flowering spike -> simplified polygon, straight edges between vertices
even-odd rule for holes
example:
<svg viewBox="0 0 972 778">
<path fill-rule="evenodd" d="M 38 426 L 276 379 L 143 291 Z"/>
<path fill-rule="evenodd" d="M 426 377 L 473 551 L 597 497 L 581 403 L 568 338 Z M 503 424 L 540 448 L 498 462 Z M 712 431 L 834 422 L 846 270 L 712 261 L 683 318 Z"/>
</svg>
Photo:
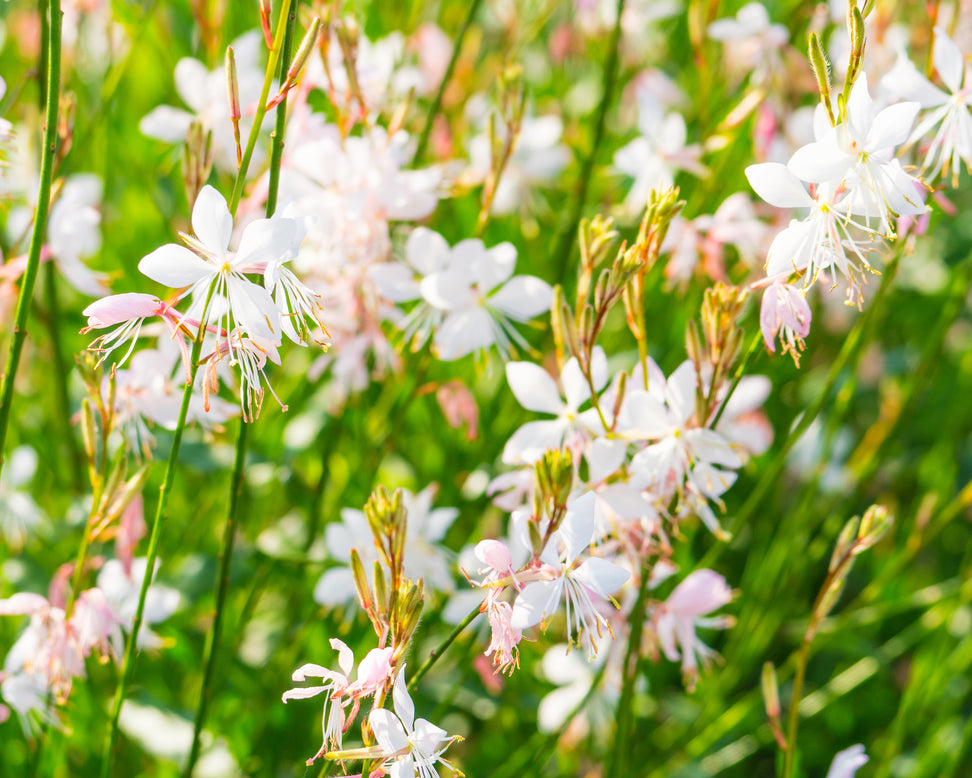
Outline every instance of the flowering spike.
<svg viewBox="0 0 972 778">
<path fill-rule="evenodd" d="M 809 56 L 812 68 L 817 81 L 822 103 L 827 111 L 832 127 L 836 124 L 831 101 L 831 91 L 829 65 L 816 32 L 811 32 L 809 36 Z"/>
</svg>

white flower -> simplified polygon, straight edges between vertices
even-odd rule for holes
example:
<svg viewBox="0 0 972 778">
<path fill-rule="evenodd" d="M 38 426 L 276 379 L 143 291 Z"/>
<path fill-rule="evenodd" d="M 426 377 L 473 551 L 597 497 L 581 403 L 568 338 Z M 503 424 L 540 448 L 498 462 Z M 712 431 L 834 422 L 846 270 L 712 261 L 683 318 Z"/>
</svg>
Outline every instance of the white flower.
<svg viewBox="0 0 972 778">
<path fill-rule="evenodd" d="M 133 624 L 141 587 L 146 573 L 146 557 L 133 559 L 130 573 L 126 573 L 122 562 L 112 559 L 105 563 L 98 575 L 97 586 L 105 595 L 119 621 L 126 630 L 130 631 Z M 143 623 L 138 636 L 138 647 L 143 648 L 159 648 L 163 644 L 161 638 L 146 627 L 166 620 L 180 607 L 181 596 L 176 590 L 156 584 L 150 584 L 146 597 L 143 613 Z M 157 559 L 156 571 L 160 564 Z"/>
<path fill-rule="evenodd" d="M 918 101 L 922 108 L 933 109 L 921 120 L 908 139 L 909 143 L 923 141 L 937 127 L 934 135 L 928 143 L 921 169 L 922 175 L 928 174 L 930 180 L 951 169 L 953 187 L 957 186 L 961 162 L 965 163 L 967 169 L 972 169 L 972 78 L 969 66 L 959 49 L 944 29 L 936 26 L 933 53 L 934 66 L 948 91 L 937 88 L 903 55 L 881 83 L 904 98 Z"/>
<path fill-rule="evenodd" d="M 842 182 L 849 191 L 844 204 L 848 211 L 878 221 L 879 230 L 888 237 L 894 237 L 890 215 L 917 215 L 926 212 L 920 195 L 922 183 L 905 172 L 893 157 L 895 147 L 907 140 L 920 105 L 916 102 L 897 103 L 878 112 L 869 94 L 866 74 L 862 73 L 854 85 L 847 103 L 845 121 L 823 132 L 816 141 L 797 150 L 788 163 L 789 169 L 802 180 L 810 182 Z"/>
<path fill-rule="evenodd" d="M 421 718 L 415 719 L 414 703 L 408 693 L 404 677 L 405 667 L 403 663 L 396 679 L 393 692 L 395 713 L 385 709 L 373 710 L 368 718 L 380 747 L 386 756 L 395 760 L 384 765 L 390 778 L 437 778 L 435 764 L 440 762 L 453 769 L 441 756 L 453 739 L 442 729 Z"/>
<path fill-rule="evenodd" d="M 503 462 L 507 464 L 533 463 L 542 457 L 545 451 L 566 446 L 576 450 L 577 444 L 603 431 L 596 408 L 580 412 L 579 407 L 591 398 L 590 388 L 582 373 L 577 358 L 572 358 L 565 363 L 559 380 L 566 400 L 562 400 L 556 383 L 544 369 L 530 362 L 509 362 L 505 368 L 509 385 L 520 404 L 528 410 L 555 415 L 556 419 L 529 422 L 519 428 L 505 445 L 503 453 Z M 592 360 L 592 372 L 595 390 L 600 391 L 608 381 L 607 362 L 602 348 L 595 347 Z"/>
<path fill-rule="evenodd" d="M 562 598 L 566 595 L 567 641 L 579 645 L 585 641 L 589 658 L 597 654 L 597 638 L 603 637 L 602 628 L 611 631 L 607 621 L 597 609 L 595 598 L 606 599 L 630 578 L 629 572 L 605 559 L 591 556 L 575 568 L 574 563 L 591 544 L 595 530 L 594 495 L 588 492 L 569 501 L 565 518 L 546 546 L 541 556 L 545 571 L 554 577 L 548 580 L 535 580 L 526 584 L 516 598 L 509 623 L 512 628 L 522 630 L 539 624 L 544 630 L 548 621 L 559 609 Z M 524 515 L 513 514 L 520 541 L 527 545 Z"/>
<path fill-rule="evenodd" d="M 0 475 L 0 531 L 11 550 L 17 553 L 45 520 L 45 515 L 28 492 L 23 488 L 32 480 L 37 468 L 38 457 L 35 451 L 26 444 L 13 450 L 5 467 Z"/>
<path fill-rule="evenodd" d="M 826 778 L 853 778 L 859 768 L 868 762 L 868 758 L 865 752 L 865 747 L 859 743 L 847 749 L 836 754 L 827 773 Z"/>
<path fill-rule="evenodd" d="M 445 361 L 455 360 L 474 351 L 495 345 L 504 353 L 511 352 L 514 343 L 525 348 L 527 344 L 512 325 L 511 321 L 523 322 L 548 310 L 552 300 L 552 289 L 544 280 L 528 275 L 511 277 L 516 261 L 516 250 L 511 243 L 502 243 L 489 249 L 479 239 L 467 239 L 452 247 L 447 269 L 427 276 L 420 285 L 423 298 L 431 305 L 443 312 L 443 320 L 435 332 L 434 345 L 438 356 Z"/>
</svg>

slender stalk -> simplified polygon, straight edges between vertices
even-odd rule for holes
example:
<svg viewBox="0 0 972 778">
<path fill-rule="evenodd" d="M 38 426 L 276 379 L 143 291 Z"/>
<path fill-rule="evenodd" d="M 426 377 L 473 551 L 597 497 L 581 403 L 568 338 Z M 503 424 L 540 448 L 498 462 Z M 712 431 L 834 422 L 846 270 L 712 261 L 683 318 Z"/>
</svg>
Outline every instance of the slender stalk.
<svg viewBox="0 0 972 778">
<path fill-rule="evenodd" d="M 216 591 L 213 623 L 207 639 L 205 651 L 203 680 L 195 717 L 192 742 L 184 776 L 191 778 L 200 753 L 201 736 L 212 691 L 216 663 L 221 644 L 221 631 L 226 599 L 228 593 L 233 552 L 243 486 L 249 423 L 241 418 L 238 434 L 230 492 L 229 506 L 224 531 Z M 265 215 L 270 219 L 276 208 L 286 122 L 287 99 L 277 105 L 270 160 L 270 176 Z M 294 0 L 287 18 L 280 57 L 279 78 L 282 84 L 290 66 L 299 0 Z M 245 168 L 241 167 L 237 184 L 245 175 Z M 230 209 L 234 216 L 238 202 Z"/>
<path fill-rule="evenodd" d="M 205 302 L 197 336 L 192 346 L 190 379 L 185 386 L 158 502 L 152 526 L 147 554 L 145 572 L 140 591 L 134 620 L 127 644 L 121 675 L 112 707 L 110 724 L 102 761 L 102 778 L 109 778 L 118 736 L 118 726 L 121 709 L 134 667 L 138 636 L 142 623 L 147 592 L 152 581 L 162 525 L 167 517 L 166 512 L 167 500 L 173 484 L 180 449 L 199 364 L 200 353 L 206 330 L 206 323 L 215 287 L 214 283 L 210 288 Z"/>
<path fill-rule="evenodd" d="M 23 275 L 16 310 L 11 342 L 0 389 L 0 472 L 3 465 L 3 456 L 17 371 L 27 333 L 27 321 L 34 287 L 39 268 L 41 249 L 44 241 L 49 211 L 53 170 L 55 162 L 60 88 L 61 53 L 61 11 L 60 0 L 49 0 L 49 31 L 47 37 L 46 57 L 47 71 L 44 139 L 41 159 L 40 182 L 26 269 Z M 41 18 L 46 2 L 41 2 Z"/>
<path fill-rule="evenodd" d="M 624 675 L 621 693 L 616 714 L 616 726 L 614 746 L 609 752 L 604 775 L 608 778 L 625 774 L 628 754 L 628 742 L 631 731 L 632 707 L 639 654 L 641 646 L 644 620 L 643 615 L 648 591 L 649 571 L 644 564 L 641 570 L 641 579 L 637 599 L 629 617 L 630 631 L 623 668 Z"/>
<path fill-rule="evenodd" d="M 478 604 L 449 635 L 444 639 L 442 643 L 431 652 L 426 660 L 414 675 L 408 683 L 408 690 L 412 692 L 421 679 L 432 667 L 458 637 L 475 619 L 480 613 L 480 607 Z"/>
<path fill-rule="evenodd" d="M 458 60 L 466 35 L 475 18 L 483 0 L 471 0 L 466 17 L 457 35 L 451 57 L 428 112 L 412 161 L 412 166 L 418 165 L 425 153 L 434 123 L 435 118 L 440 110 L 442 101 Z"/>
<path fill-rule="evenodd" d="M 243 490 L 243 474 L 246 452 L 249 424 L 241 418 L 237 441 L 236 456 L 233 473 L 229 508 L 224 530 L 217 583 L 216 601 L 212 626 L 209 633 L 205 651 L 204 674 L 194 725 L 192 744 L 184 776 L 191 778 L 200 752 L 201 736 L 209 701 L 212 694 L 212 682 L 216 661 L 220 646 L 222 620 L 225 609 L 225 602 L 229 586 L 232 557 L 238 517 L 240 500 Z"/>
<path fill-rule="evenodd" d="M 806 668 L 809 656 L 810 640 L 804 639 L 796 659 L 796 664 L 790 706 L 788 713 L 787 738 L 787 748 L 784 753 L 783 778 L 791 778 L 795 764 L 796 744 L 796 738 L 799 722 L 799 707 L 802 694 Z"/>
<path fill-rule="evenodd" d="M 576 235 L 587 197 L 589 182 L 592 175 L 595 159 L 601 147 L 606 125 L 607 113 L 612 103 L 619 69 L 619 55 L 622 19 L 626 0 L 617 0 L 616 21 L 607 47 L 608 55 L 602 75 L 602 95 L 596 120 L 594 137 L 589 151 L 583 161 L 572 212 L 567 226 L 562 235 L 554 256 L 558 258 L 561 269 L 566 268 L 575 242 Z"/>
<path fill-rule="evenodd" d="M 67 446 L 68 452 L 68 464 L 74 489 L 79 492 L 82 487 L 82 459 L 72 428 L 70 398 L 68 388 L 68 372 L 65 367 L 64 351 L 60 335 L 61 314 L 57 292 L 56 269 L 53 262 L 48 262 L 45 271 L 45 300 L 47 311 L 46 321 L 53 352 L 52 356 L 56 377 L 56 396 L 62 429 L 61 434 Z"/>
<path fill-rule="evenodd" d="M 288 26 L 287 22 L 294 0 L 282 0 L 280 7 L 278 21 L 269 55 L 265 77 L 253 124 L 251 128 L 236 180 L 229 207 L 230 212 L 235 214 L 242 196 L 243 187 L 246 179 L 246 175 L 263 121 L 266 114 L 270 90 L 280 57 L 283 46 L 283 40 Z"/>
<path fill-rule="evenodd" d="M 725 409 L 743 377 L 750 362 L 757 350 L 762 339 L 762 333 L 758 330 L 754 335 L 741 363 L 738 366 L 733 376 L 732 382 L 726 395 L 715 415 L 709 427 L 714 429 L 720 420 Z"/>
</svg>

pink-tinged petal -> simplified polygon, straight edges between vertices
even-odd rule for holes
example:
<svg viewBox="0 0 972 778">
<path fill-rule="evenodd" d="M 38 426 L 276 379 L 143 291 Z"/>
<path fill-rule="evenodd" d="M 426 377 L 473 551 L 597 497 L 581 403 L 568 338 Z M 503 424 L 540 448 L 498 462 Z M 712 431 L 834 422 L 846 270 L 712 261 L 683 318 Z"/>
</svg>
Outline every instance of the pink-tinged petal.
<svg viewBox="0 0 972 778">
<path fill-rule="evenodd" d="M 139 124 L 139 131 L 145 136 L 168 143 L 180 143 L 185 140 L 190 126 L 194 118 L 192 114 L 170 106 L 164 105 L 153 109 L 150 113 L 143 117 Z"/>
<path fill-rule="evenodd" d="M 527 584 L 515 599 L 509 625 L 514 629 L 522 630 L 539 624 L 547 617 L 551 615 L 559 602 L 564 583 L 562 578 L 558 578 L 552 581 L 532 582 Z"/>
<path fill-rule="evenodd" d="M 352 651 L 342 640 L 335 638 L 329 640 L 331 647 L 339 653 L 339 665 L 345 676 L 349 677 L 353 668 L 354 658 Z"/>
<path fill-rule="evenodd" d="M 561 448 L 567 428 L 566 421 L 559 419 L 553 420 L 529 422 L 518 429 L 505 445 L 502 457 L 502 461 L 507 464 L 532 464 L 540 459 L 547 450 Z"/>
<path fill-rule="evenodd" d="M 821 140 L 804 146 L 797 150 L 787 163 L 787 168 L 801 180 L 811 182 L 823 182 L 842 179 L 856 159 L 842 150 L 837 141 L 836 131 L 832 129 Z"/>
<path fill-rule="evenodd" d="M 368 687 L 374 687 L 390 675 L 392 671 L 391 661 L 394 650 L 390 647 L 371 649 L 360 663 L 358 669 L 357 681 L 364 684 Z"/>
<path fill-rule="evenodd" d="M 283 693 L 282 700 L 285 704 L 288 700 L 301 699 L 308 699 L 328 690 L 328 686 L 321 686 L 317 687 L 295 688 Z"/>
<path fill-rule="evenodd" d="M 805 268 L 808 258 L 808 252 L 804 250 L 816 229 L 816 222 L 811 219 L 801 221 L 794 220 L 774 238 L 767 255 L 766 273 L 768 277 L 797 272 Z"/>
<path fill-rule="evenodd" d="M 437 271 L 445 270 L 448 264 L 451 250 L 448 243 L 442 235 L 428 228 L 419 226 L 411 233 L 405 247 L 405 254 L 406 260 L 420 275 L 425 276 Z"/>
<path fill-rule="evenodd" d="M 369 721 L 378 743 L 385 752 L 391 754 L 409 748 L 408 737 L 400 720 L 390 711 L 385 708 L 371 711 Z"/>
<path fill-rule="evenodd" d="M 204 246 L 216 256 L 220 256 L 227 251 L 232 234 L 233 222 L 224 197 L 212 186 L 206 185 L 199 193 L 193 207 L 191 221 L 193 230 L 196 236 Z"/>
<path fill-rule="evenodd" d="M 504 313 L 510 318 L 517 321 L 524 321 L 550 310 L 553 297 L 552 287 L 546 282 L 534 276 L 516 276 L 509 281 L 498 291 L 487 299 L 489 306 Z"/>
<path fill-rule="evenodd" d="M 414 723 L 414 704 L 408 692 L 405 680 L 405 674 L 406 664 L 402 664 L 396 678 L 393 690 L 393 699 L 395 712 L 405 727 L 406 731 L 412 732 Z"/>
<path fill-rule="evenodd" d="M 170 288 L 177 289 L 189 286 L 204 278 L 215 274 L 216 268 L 189 250 L 176 244 L 165 244 L 145 257 L 139 262 L 138 269 L 145 276 Z"/>
<path fill-rule="evenodd" d="M 135 319 L 148 317 L 158 314 L 162 304 L 159 298 L 152 295 L 140 293 L 124 293 L 105 297 L 87 306 L 82 313 L 88 319 L 87 326 L 92 328 L 99 329 Z"/>
<path fill-rule="evenodd" d="M 703 569 L 692 572 L 673 591 L 666 602 L 666 607 L 682 616 L 695 617 L 706 615 L 731 601 L 732 592 L 723 576 L 709 569 Z"/>
<path fill-rule="evenodd" d="M 657 621 L 655 629 L 663 653 L 669 661 L 678 661 L 680 657 L 677 647 L 675 631 L 675 620 L 672 614 L 665 612 Z"/>
<path fill-rule="evenodd" d="M 910 133 L 920 107 L 919 102 L 903 102 L 888 107 L 881 111 L 876 117 L 872 128 L 868 135 L 866 143 L 869 151 L 876 152 L 892 148 L 906 141 Z"/>
<path fill-rule="evenodd" d="M 933 50 L 933 59 L 935 67 L 942 80 L 953 94 L 961 90 L 964 65 L 964 58 L 961 51 L 952 40 L 944 29 L 936 26 Z"/>
<path fill-rule="evenodd" d="M 605 598 L 619 589 L 630 577 L 629 571 L 604 559 L 596 557 L 591 557 L 571 573 L 572 578 L 580 582 L 585 586 Z"/>
<path fill-rule="evenodd" d="M 292 680 L 296 682 L 304 682 L 308 676 L 313 677 L 327 677 L 332 675 L 332 671 L 317 664 L 309 663 L 296 669 L 292 675 Z"/>
<path fill-rule="evenodd" d="M 812 207 L 814 203 L 813 199 L 796 176 L 784 165 L 777 163 L 762 163 L 747 167 L 745 173 L 753 189 L 763 200 L 777 207 L 784 208 Z"/>
<path fill-rule="evenodd" d="M 537 412 L 559 415 L 564 406 L 553 378 L 542 368 L 532 362 L 511 362 L 506 364 L 506 375 L 511 390 L 518 401 L 525 409 Z"/>
<path fill-rule="evenodd" d="M 505 543 L 494 539 L 486 539 L 478 543 L 474 549 L 474 553 L 477 559 L 484 564 L 501 573 L 510 569 L 512 565 L 512 560 L 510 552 Z"/>
<path fill-rule="evenodd" d="M 50 606 L 46 598 L 41 595 L 33 593 L 15 593 L 9 598 L 0 600 L 0 615 L 26 615 L 35 613 L 49 608 Z"/>
</svg>

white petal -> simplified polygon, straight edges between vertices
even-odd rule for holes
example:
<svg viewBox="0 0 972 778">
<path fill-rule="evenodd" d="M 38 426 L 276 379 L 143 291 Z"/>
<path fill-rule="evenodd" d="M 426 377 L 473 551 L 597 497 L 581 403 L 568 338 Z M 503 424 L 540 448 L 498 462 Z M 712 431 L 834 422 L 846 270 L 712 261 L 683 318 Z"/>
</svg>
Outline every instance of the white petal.
<svg viewBox="0 0 972 778">
<path fill-rule="evenodd" d="M 601 558 L 591 557 L 584 562 L 579 568 L 571 573 L 571 576 L 602 596 L 606 597 L 619 589 L 630 577 L 630 572 L 621 567 Z"/>
<path fill-rule="evenodd" d="M 400 720 L 390 711 L 385 708 L 371 711 L 369 721 L 378 743 L 385 752 L 393 753 L 409 748 L 408 738 Z"/>
<path fill-rule="evenodd" d="M 803 146 L 795 152 L 787 164 L 790 171 L 803 181 L 820 182 L 841 179 L 853 164 L 854 159 L 840 148 L 837 142 L 836 132 L 832 129 L 819 141 Z"/>
<path fill-rule="evenodd" d="M 249 336 L 279 340 L 279 312 L 272 298 L 265 288 L 240 277 L 230 276 L 227 280 L 226 286 L 230 305 L 233 315 Z"/>
<path fill-rule="evenodd" d="M 564 406 L 555 382 L 549 374 L 536 364 L 529 362 L 511 362 L 506 364 L 506 375 L 511 390 L 518 401 L 525 409 L 533 411 L 558 415 Z"/>
<path fill-rule="evenodd" d="M 564 435 L 567 429 L 567 424 L 563 419 L 550 420 L 529 422 L 518 429 L 505 445 L 502 458 L 503 462 L 507 464 L 532 464 L 540 459 L 547 450 L 562 448 Z"/>
<path fill-rule="evenodd" d="M 459 270 L 451 269 L 447 271 L 434 273 L 423 279 L 420 286 L 422 296 L 431 306 L 444 311 L 462 310 L 478 305 L 476 300 L 470 289 L 470 277 Z"/>
<path fill-rule="evenodd" d="M 488 298 L 488 305 L 504 313 L 510 318 L 517 321 L 525 321 L 533 317 L 550 310 L 554 292 L 548 283 L 534 276 L 516 276 L 509 281 L 497 292 Z"/>
<path fill-rule="evenodd" d="M 557 608 L 564 583 L 562 578 L 558 578 L 552 581 L 532 582 L 527 584 L 515 599 L 509 625 L 514 629 L 522 630 L 539 624 Z M 549 606 L 551 612 L 545 612 Z"/>
<path fill-rule="evenodd" d="M 344 567 L 338 567 L 325 571 L 315 586 L 313 593 L 313 600 L 321 605 L 330 606 L 343 605 L 355 597 L 356 590 L 351 569 Z"/>
<path fill-rule="evenodd" d="M 438 233 L 425 227 L 419 226 L 411 233 L 405 247 L 405 256 L 408 263 L 423 276 L 429 275 L 433 272 L 445 270 L 450 256 L 450 248 L 444 237 Z"/>
<path fill-rule="evenodd" d="M 559 533 L 564 545 L 564 561 L 569 565 L 584 551 L 588 548 L 593 538 L 595 522 L 595 504 L 596 498 L 594 492 L 586 492 L 581 496 L 569 501 L 566 515 L 561 525 Z"/>
<path fill-rule="evenodd" d="M 964 59 L 961 51 L 942 28 L 936 26 L 933 53 L 934 65 L 940 77 L 952 93 L 956 93 L 960 91 L 962 80 L 964 64 Z"/>
<path fill-rule="evenodd" d="M 868 134 L 875 119 L 876 110 L 872 99 L 869 93 L 867 77 L 866 73 L 862 72 L 852 88 L 847 103 L 847 109 L 848 125 L 855 140 L 863 141 Z"/>
<path fill-rule="evenodd" d="M 872 128 L 868 135 L 866 143 L 869 151 L 876 152 L 894 147 L 906 141 L 908 137 L 920 107 L 919 102 L 903 102 L 888 107 L 881 111 L 876 117 Z"/>
<path fill-rule="evenodd" d="M 194 233 L 204 246 L 219 257 L 227 251 L 232 233 L 233 222 L 225 199 L 213 186 L 207 185 L 199 192 L 193 208 L 191 220 Z"/>
<path fill-rule="evenodd" d="M 167 105 L 163 105 L 153 109 L 150 113 L 143 117 L 139 124 L 139 130 L 144 136 L 170 143 L 178 143 L 184 141 L 194 117 L 188 112 Z"/>
<path fill-rule="evenodd" d="M 216 268 L 189 250 L 176 244 L 165 244 L 142 259 L 137 267 L 141 273 L 151 279 L 174 289 L 186 287 L 201 279 L 215 274 Z"/>
<path fill-rule="evenodd" d="M 414 704 L 408 692 L 405 680 L 405 673 L 406 665 L 402 664 L 397 675 L 393 691 L 393 700 L 396 714 L 409 732 L 413 730 L 414 720 Z"/>
<path fill-rule="evenodd" d="M 435 334 L 434 343 L 440 358 L 446 361 L 458 359 L 478 349 L 486 349 L 496 341 L 495 324 L 487 311 L 481 308 L 474 308 L 471 310 L 449 314 L 442 323 Z"/>
<path fill-rule="evenodd" d="M 754 191 L 765 201 L 777 207 L 783 208 L 812 207 L 814 203 L 813 199 L 794 174 L 784 165 L 777 163 L 763 163 L 747 167 L 745 173 Z"/>
</svg>

